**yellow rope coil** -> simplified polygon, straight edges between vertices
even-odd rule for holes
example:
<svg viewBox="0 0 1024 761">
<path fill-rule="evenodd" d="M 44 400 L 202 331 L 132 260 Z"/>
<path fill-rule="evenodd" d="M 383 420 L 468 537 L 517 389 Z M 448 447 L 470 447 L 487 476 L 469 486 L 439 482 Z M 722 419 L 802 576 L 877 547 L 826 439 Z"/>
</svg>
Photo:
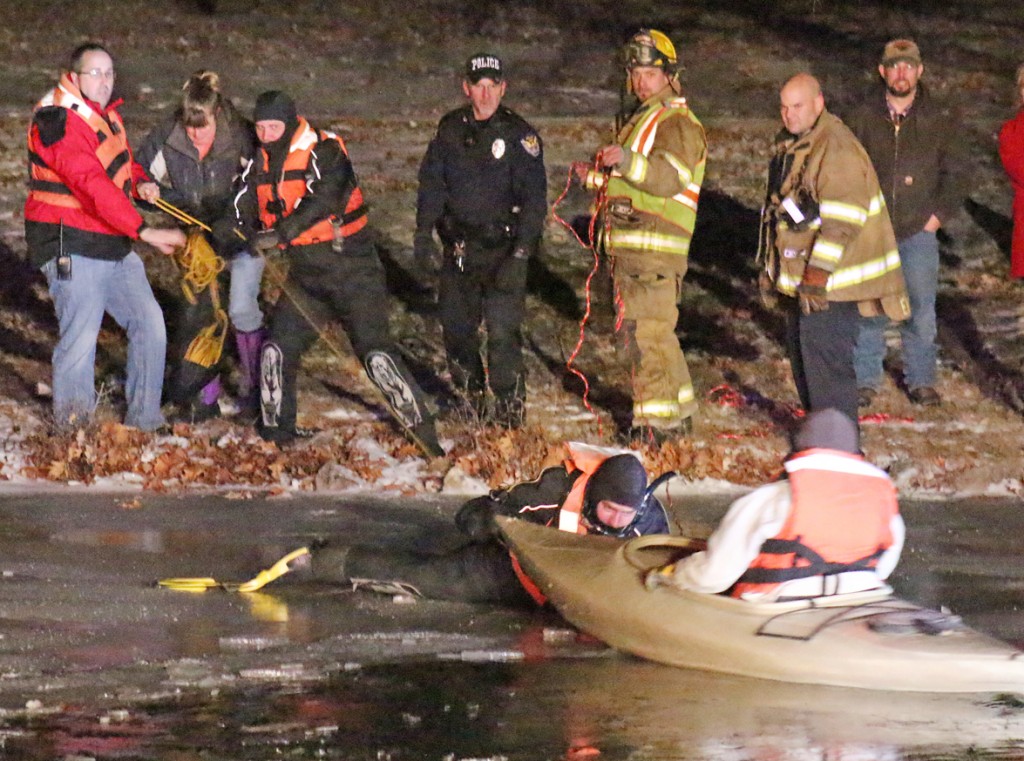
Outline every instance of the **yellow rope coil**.
<svg viewBox="0 0 1024 761">
<path fill-rule="evenodd" d="M 197 304 L 197 295 L 209 288 L 214 317 L 214 322 L 200 331 L 190 343 L 185 354 L 185 359 L 203 367 L 213 367 L 220 359 L 228 329 L 228 315 L 221 305 L 217 277 L 225 266 L 224 260 L 216 254 L 201 229 L 193 229 L 188 233 L 186 246 L 175 255 L 175 260 L 183 271 L 181 285 L 184 296 L 192 304 Z"/>
<path fill-rule="evenodd" d="M 216 254 L 202 230 L 194 229 L 188 233 L 186 246 L 175 254 L 175 260 L 182 270 L 182 289 L 190 303 L 195 303 L 195 294 L 201 292 L 213 282 L 225 267 L 225 261 Z"/>
</svg>

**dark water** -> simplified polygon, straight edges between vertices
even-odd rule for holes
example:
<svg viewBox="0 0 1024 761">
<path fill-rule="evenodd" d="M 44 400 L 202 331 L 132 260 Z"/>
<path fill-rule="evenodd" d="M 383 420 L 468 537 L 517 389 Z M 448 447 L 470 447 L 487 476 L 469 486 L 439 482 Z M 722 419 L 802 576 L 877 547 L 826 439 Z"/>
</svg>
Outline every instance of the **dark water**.
<svg viewBox="0 0 1024 761">
<path fill-rule="evenodd" d="M 410 604 L 376 595 L 281 582 L 256 595 L 175 593 L 153 588 L 149 581 L 176 574 L 240 579 L 313 535 L 381 540 L 382 548 L 448 541 L 451 504 L 329 499 L 235 502 L 219 499 L 150 499 L 129 511 L 115 498 L 44 500 L 30 496 L 0 503 L 0 759 L 357 759 L 382 760 L 615 759 L 1024 759 L 1024 711 L 1011 696 L 902 694 L 778 684 L 665 667 L 618 654 L 575 634 L 553 614 L 421 601 Z M 1024 642 L 1024 572 L 1017 547 L 1024 519 L 1017 503 L 995 500 L 905 504 L 910 539 L 894 584 L 902 595 L 933 605 L 946 605 L 973 626 L 1019 644 Z M 714 499 L 688 505 L 692 520 L 713 522 L 728 500 Z"/>
</svg>

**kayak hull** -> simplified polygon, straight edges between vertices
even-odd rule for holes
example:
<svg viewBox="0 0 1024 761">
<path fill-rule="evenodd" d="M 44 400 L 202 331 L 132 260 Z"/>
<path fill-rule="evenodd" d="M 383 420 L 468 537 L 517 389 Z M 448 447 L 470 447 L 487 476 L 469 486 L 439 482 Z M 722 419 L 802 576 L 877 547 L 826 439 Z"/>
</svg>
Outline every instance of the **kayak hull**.
<svg viewBox="0 0 1024 761">
<path fill-rule="evenodd" d="M 499 519 L 501 529 L 522 567 L 559 612 L 575 626 L 618 649 L 665 664 L 778 681 L 883 690 L 931 692 L 1024 692 L 1024 651 L 962 625 L 939 632 L 929 622 L 949 622 L 949 617 L 898 598 L 889 589 L 834 597 L 778 603 L 757 603 L 663 587 L 648 591 L 643 584 L 645 572 L 689 553 L 680 537 L 645 537 L 625 542 L 606 537 L 574 535 L 512 519 Z"/>
</svg>

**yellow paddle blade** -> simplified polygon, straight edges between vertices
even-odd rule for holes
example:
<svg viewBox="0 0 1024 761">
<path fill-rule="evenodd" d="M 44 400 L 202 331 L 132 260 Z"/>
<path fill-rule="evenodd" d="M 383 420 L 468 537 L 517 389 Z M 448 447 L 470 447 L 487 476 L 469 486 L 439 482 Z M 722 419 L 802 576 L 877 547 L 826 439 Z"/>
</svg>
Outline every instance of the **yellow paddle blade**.
<svg viewBox="0 0 1024 761">
<path fill-rule="evenodd" d="M 286 574 L 292 570 L 289 565 L 293 561 L 310 553 L 309 548 L 303 547 L 289 553 L 276 562 L 269 568 L 260 572 L 254 578 L 244 582 L 220 582 L 210 577 L 184 577 L 164 579 L 157 582 L 158 586 L 179 591 L 203 592 L 209 589 L 217 588 L 232 592 L 255 592 L 280 577 Z"/>
<path fill-rule="evenodd" d="M 291 571 L 289 564 L 298 558 L 310 554 L 309 548 L 303 547 L 288 553 L 269 568 L 260 572 L 255 578 L 238 585 L 236 592 L 255 592 L 275 580 Z"/>
<path fill-rule="evenodd" d="M 195 577 L 193 578 L 183 577 L 158 580 L 157 585 L 161 587 L 179 591 L 202 592 L 215 588 L 220 588 L 222 585 L 214 579 L 209 577 Z"/>
</svg>

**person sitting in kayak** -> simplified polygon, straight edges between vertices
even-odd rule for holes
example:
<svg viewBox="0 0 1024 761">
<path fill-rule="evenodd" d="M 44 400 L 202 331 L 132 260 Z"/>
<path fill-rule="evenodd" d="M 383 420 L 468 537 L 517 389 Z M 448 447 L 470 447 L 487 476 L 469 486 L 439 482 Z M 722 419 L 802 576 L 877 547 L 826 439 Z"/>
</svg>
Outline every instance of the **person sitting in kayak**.
<svg viewBox="0 0 1024 761">
<path fill-rule="evenodd" d="M 453 551 L 439 555 L 389 551 L 370 546 L 324 547 L 314 550 L 299 565 L 309 564 L 308 571 L 300 574 L 323 582 L 343 584 L 389 593 L 409 593 L 435 599 L 520 606 L 544 602 L 543 596 L 522 570 L 516 560 L 500 542 L 494 515 L 514 516 L 575 533 L 594 533 L 623 538 L 671 531 L 665 508 L 653 494 L 655 488 L 673 474 L 666 474 L 649 485 L 646 471 L 636 452 L 570 442 L 564 445 L 560 464 L 544 469 L 538 478 L 470 500 L 458 511 L 455 522 L 470 541 Z"/>
<path fill-rule="evenodd" d="M 676 563 L 650 571 L 646 579 L 648 589 L 663 585 L 706 593 L 724 593 L 751 601 L 770 601 L 823 596 L 881 588 L 899 561 L 906 529 L 898 510 L 896 489 L 885 472 L 867 462 L 860 453 L 857 427 L 847 416 L 832 408 L 810 413 L 795 436 L 795 452 L 785 462 L 786 479 L 763 486 L 734 502 L 707 542 L 707 550 L 697 552 Z"/>
</svg>

